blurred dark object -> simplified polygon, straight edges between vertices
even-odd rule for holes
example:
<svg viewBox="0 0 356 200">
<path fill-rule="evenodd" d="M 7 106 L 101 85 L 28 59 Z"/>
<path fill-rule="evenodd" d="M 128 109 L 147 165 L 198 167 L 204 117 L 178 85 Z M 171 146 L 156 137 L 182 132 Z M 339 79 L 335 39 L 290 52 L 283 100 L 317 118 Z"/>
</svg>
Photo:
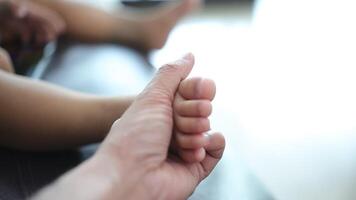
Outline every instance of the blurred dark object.
<svg viewBox="0 0 356 200">
<path fill-rule="evenodd" d="M 33 24 L 29 23 L 29 18 L 18 16 L 16 9 L 16 5 L 4 2 L 0 3 L 0 46 L 8 52 L 14 67 L 17 74 L 25 75 L 28 69 L 38 63 L 43 54 L 43 51 L 45 44 L 39 44 L 36 40 L 36 35 L 32 33 L 32 29 L 29 27 Z"/>
<path fill-rule="evenodd" d="M 47 44 L 57 39 L 65 30 L 65 21 L 55 12 L 46 7 L 40 5 L 29 1 L 12 1 L 8 0 L 2 1 L 0 0 L 0 46 L 6 50 L 10 55 L 16 73 L 23 75 L 26 75 L 28 70 L 32 67 L 35 66 L 43 55 Z"/>
<path fill-rule="evenodd" d="M 181 1 L 179 0 L 121 0 L 122 3 L 127 6 L 135 7 L 139 7 L 143 8 L 148 7 L 153 7 L 159 5 L 163 3 L 175 1 Z M 205 0 L 206 3 L 211 4 L 218 4 L 229 3 L 248 2 L 252 2 L 255 0 Z"/>
<path fill-rule="evenodd" d="M 72 168 L 79 164 L 83 159 L 79 151 L 74 150 L 72 151 L 52 152 L 44 153 L 34 153 L 11 150 L 0 148 L 0 199 L 12 200 L 27 199 L 38 190 L 56 179 L 61 175 Z"/>
<path fill-rule="evenodd" d="M 0 43 L 0 46 L 6 50 L 9 54 L 11 58 L 16 73 L 22 75 L 26 75 L 30 69 L 36 65 L 40 60 L 42 57 L 44 53 L 44 47 L 36 47 L 32 45 L 25 45 L 18 42 L 12 41 L 14 42 L 8 42 Z"/>
<path fill-rule="evenodd" d="M 141 8 L 149 7 L 153 7 L 161 4 L 162 3 L 167 2 L 164 0 L 123 0 L 121 1 L 124 5 L 134 7 L 143 7 Z"/>
</svg>

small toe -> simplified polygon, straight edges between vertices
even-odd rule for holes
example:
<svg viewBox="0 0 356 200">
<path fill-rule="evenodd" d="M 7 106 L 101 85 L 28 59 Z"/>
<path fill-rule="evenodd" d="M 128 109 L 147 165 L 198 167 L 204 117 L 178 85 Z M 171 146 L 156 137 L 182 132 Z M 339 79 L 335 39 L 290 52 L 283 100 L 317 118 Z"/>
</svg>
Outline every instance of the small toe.
<svg viewBox="0 0 356 200">
<path fill-rule="evenodd" d="M 182 132 L 176 132 L 175 135 L 175 139 L 176 143 L 179 148 L 188 149 L 197 149 L 202 148 L 208 145 L 209 143 L 210 136 L 207 134 L 193 134 L 195 135 L 180 133 Z"/>
<path fill-rule="evenodd" d="M 183 100 L 181 101 L 176 101 L 174 105 L 174 109 L 177 114 L 182 116 L 189 117 L 208 117 L 211 115 L 212 111 L 212 105 L 210 101 L 208 100 Z"/>
<path fill-rule="evenodd" d="M 204 148 L 199 148 L 201 149 L 191 150 L 180 149 L 178 152 L 178 153 L 181 159 L 189 163 L 200 162 L 205 159 L 206 153 Z"/>
<path fill-rule="evenodd" d="M 177 115 L 175 115 L 175 125 L 178 131 L 186 133 L 201 133 L 206 132 L 210 130 L 210 122 L 208 118 L 200 118 L 188 117 L 184 117 Z"/>
</svg>

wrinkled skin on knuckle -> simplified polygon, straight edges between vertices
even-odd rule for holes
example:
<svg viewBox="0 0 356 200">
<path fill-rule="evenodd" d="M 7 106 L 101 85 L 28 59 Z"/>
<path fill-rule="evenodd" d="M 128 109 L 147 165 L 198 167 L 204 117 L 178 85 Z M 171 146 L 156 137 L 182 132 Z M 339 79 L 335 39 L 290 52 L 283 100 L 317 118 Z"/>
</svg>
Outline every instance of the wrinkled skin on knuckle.
<svg viewBox="0 0 356 200">
<path fill-rule="evenodd" d="M 121 147 L 124 146 L 128 149 L 132 149 L 128 153 L 137 160 L 143 160 L 144 158 L 148 158 L 148 160 L 154 159 L 159 159 L 164 160 L 166 153 L 165 149 L 167 149 L 170 141 L 170 134 L 166 133 L 172 131 L 171 128 L 173 126 L 172 113 L 172 107 L 163 105 L 161 106 L 154 106 L 150 105 L 146 106 L 140 110 L 135 110 L 134 116 L 132 112 L 127 114 L 132 117 L 128 120 L 124 119 L 115 121 L 111 131 L 113 135 L 111 139 L 115 140 L 116 145 Z M 119 132 L 122 134 L 114 136 L 115 132 Z M 143 149 L 150 150 L 148 151 L 140 151 Z"/>
<path fill-rule="evenodd" d="M 142 91 L 138 97 L 138 98 L 143 100 L 144 99 L 151 102 L 163 102 L 165 103 L 169 101 L 169 104 L 173 104 L 172 103 L 174 99 L 175 91 L 172 91 L 172 85 L 171 81 L 177 81 L 177 76 L 178 68 L 181 66 L 174 64 L 166 64 L 160 68 L 156 74 L 156 78 L 152 80 L 152 82 L 147 86 L 143 92 Z M 176 87 L 176 91 L 178 87 L 178 83 Z"/>
<path fill-rule="evenodd" d="M 156 87 L 153 89 L 150 88 L 150 86 L 147 88 L 136 97 L 138 98 L 136 98 L 138 102 L 144 102 L 144 103 L 152 106 L 153 105 L 167 105 L 171 106 L 172 104 L 173 95 L 168 91 L 165 89 L 161 87 Z"/>
<path fill-rule="evenodd" d="M 178 63 L 168 63 L 170 64 L 166 64 L 161 67 L 158 71 L 157 73 L 160 75 L 163 74 L 170 74 L 174 73 L 173 74 L 177 71 L 178 71 L 180 67 Z"/>
<path fill-rule="evenodd" d="M 163 97 L 162 93 L 158 92 L 159 93 L 153 93 L 151 91 L 149 95 L 145 95 L 144 97 L 140 96 L 139 95 L 138 99 L 144 99 L 144 101 L 138 101 L 138 103 L 148 108 L 161 107 L 168 107 L 171 112 L 172 108 L 172 104 L 171 101 L 166 98 L 168 97 Z"/>
</svg>

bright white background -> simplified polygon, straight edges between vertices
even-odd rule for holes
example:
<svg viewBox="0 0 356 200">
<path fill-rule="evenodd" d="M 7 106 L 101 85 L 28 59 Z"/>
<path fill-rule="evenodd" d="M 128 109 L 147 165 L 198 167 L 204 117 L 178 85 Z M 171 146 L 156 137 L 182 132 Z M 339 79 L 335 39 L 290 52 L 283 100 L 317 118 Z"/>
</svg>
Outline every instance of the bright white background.
<svg viewBox="0 0 356 200">
<path fill-rule="evenodd" d="M 356 43 L 356 6 L 353 0 L 261 0 L 257 5 L 252 23 L 246 23 L 242 20 L 229 16 L 228 10 L 221 18 L 214 16 L 215 21 L 210 19 L 205 23 L 191 19 L 180 26 L 174 31 L 166 48 L 153 56 L 154 63 L 158 66 L 188 51 L 193 51 L 198 59 L 194 75 L 204 75 L 212 78 L 218 83 L 218 94 L 215 104 L 215 112 L 212 122 L 216 129 L 224 131 L 228 140 L 227 161 L 243 158 L 277 199 L 356 199 Z"/>
</svg>

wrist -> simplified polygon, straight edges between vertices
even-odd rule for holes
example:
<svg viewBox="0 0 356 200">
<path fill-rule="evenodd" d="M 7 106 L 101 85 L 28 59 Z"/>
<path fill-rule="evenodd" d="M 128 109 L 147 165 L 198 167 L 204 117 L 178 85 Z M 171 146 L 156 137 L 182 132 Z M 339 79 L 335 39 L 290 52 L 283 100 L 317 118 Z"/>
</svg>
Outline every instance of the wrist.
<svg viewBox="0 0 356 200">
<path fill-rule="evenodd" d="M 105 164 L 105 161 L 100 158 L 93 157 L 76 168 L 63 176 L 54 183 L 41 191 L 32 199 L 40 200 L 51 199 L 55 200 L 66 199 L 76 199 L 80 200 L 95 199 L 101 199 L 105 200 L 114 199 L 125 199 L 125 194 L 126 190 L 125 185 L 121 187 L 123 178 L 121 174 L 120 170 L 115 170 L 111 169 L 111 165 Z"/>
<path fill-rule="evenodd" d="M 77 170 L 77 175 L 74 176 L 73 179 L 78 181 L 81 184 L 83 184 L 83 179 L 86 180 L 86 186 L 81 189 L 85 192 L 90 188 L 94 190 L 92 196 L 98 197 L 92 199 L 112 199 L 114 196 L 118 199 L 124 199 L 125 195 L 125 190 L 127 190 L 125 186 L 120 187 L 126 178 L 125 179 L 125 174 L 122 169 L 108 162 L 108 158 L 101 156 L 96 156 L 96 155 L 91 158 L 79 168 Z"/>
<path fill-rule="evenodd" d="M 96 187 L 100 188 L 100 191 L 98 191 L 99 199 L 125 199 L 130 200 L 136 193 L 136 188 L 142 176 L 141 170 L 137 169 L 133 162 L 132 165 L 122 160 L 112 156 L 100 153 L 96 153 L 87 163 L 85 163 L 80 176 L 78 176 L 78 180 L 82 183 L 83 176 L 93 176 L 89 184 L 97 185 Z"/>
<path fill-rule="evenodd" d="M 106 147 L 99 149 L 95 156 L 102 157 L 97 160 L 107 160 L 101 163 L 110 163 L 110 167 L 106 169 L 107 174 L 114 174 L 116 175 L 111 177 L 115 180 L 110 181 L 114 184 L 113 192 L 107 193 L 116 196 L 120 196 L 115 191 L 120 193 L 121 197 L 116 199 L 134 200 L 141 199 L 167 199 L 161 196 L 165 196 L 163 191 L 161 191 L 161 185 L 154 182 L 148 181 L 147 177 L 152 176 L 152 173 L 156 172 L 148 166 L 143 164 L 138 160 L 134 160 L 132 155 L 127 151 L 128 147 L 123 151 L 118 152 L 118 149 L 114 149 L 106 148 L 110 145 L 106 145 Z M 119 149 L 123 149 L 120 146 Z M 154 186 L 153 188 L 152 183 Z"/>
</svg>

